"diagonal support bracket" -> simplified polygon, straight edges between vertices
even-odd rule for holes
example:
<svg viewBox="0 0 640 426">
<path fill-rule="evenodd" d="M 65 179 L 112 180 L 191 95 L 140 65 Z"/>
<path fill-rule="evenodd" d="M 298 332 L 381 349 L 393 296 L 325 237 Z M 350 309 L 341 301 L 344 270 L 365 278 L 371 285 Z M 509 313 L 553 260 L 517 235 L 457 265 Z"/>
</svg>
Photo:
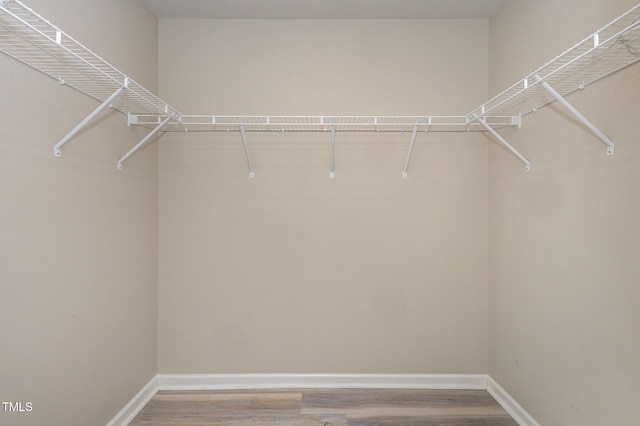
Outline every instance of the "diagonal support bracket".
<svg viewBox="0 0 640 426">
<path fill-rule="evenodd" d="M 533 76 L 541 85 L 548 92 L 560 103 L 590 130 L 603 142 L 607 145 L 607 155 L 611 156 L 615 154 L 615 147 L 613 142 L 590 121 L 571 104 L 548 83 L 536 74 Z"/>
<path fill-rule="evenodd" d="M 409 149 L 405 163 L 402 175 L 403 178 L 406 179 L 408 178 L 408 170 L 410 159 L 412 155 L 418 130 L 418 124 L 417 121 L 414 127 L 410 142 Z"/>
<path fill-rule="evenodd" d="M 252 164 L 251 158 L 247 143 L 244 124 L 240 123 L 239 126 L 242 140 L 243 146 L 247 161 L 249 169 L 249 177 L 252 178 L 254 177 L 254 170 Z"/>
<path fill-rule="evenodd" d="M 106 108 L 126 89 L 126 86 L 123 86 L 118 89 L 110 96 L 104 101 L 93 111 L 75 127 L 57 143 L 54 147 L 54 157 L 61 157 L 61 148 L 68 142 L 83 128 L 92 120 L 102 111 Z"/>
<path fill-rule="evenodd" d="M 137 144 L 117 162 L 117 168 L 122 171 L 124 161 L 125 161 L 136 152 L 152 137 L 170 120 L 174 117 L 175 113 L 172 113 L 166 118 L 148 134 Z"/>
<path fill-rule="evenodd" d="M 331 155 L 330 168 L 330 172 L 329 176 L 331 180 L 335 178 L 335 134 L 336 130 L 335 119 L 334 120 L 334 124 L 332 124 L 331 129 Z"/>
<path fill-rule="evenodd" d="M 486 130 L 487 130 L 500 142 L 510 151 L 520 159 L 525 165 L 525 169 L 528 173 L 531 169 L 531 165 L 529 161 L 500 135 L 487 123 L 485 119 L 482 118 L 476 114 L 474 114 L 476 120 L 481 123 Z"/>
</svg>

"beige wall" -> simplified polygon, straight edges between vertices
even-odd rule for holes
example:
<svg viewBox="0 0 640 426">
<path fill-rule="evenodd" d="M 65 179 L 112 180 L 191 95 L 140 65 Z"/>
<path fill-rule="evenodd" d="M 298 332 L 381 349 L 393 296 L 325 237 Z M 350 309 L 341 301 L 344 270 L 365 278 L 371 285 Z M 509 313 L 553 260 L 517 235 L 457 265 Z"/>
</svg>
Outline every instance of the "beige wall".
<svg viewBox="0 0 640 426">
<path fill-rule="evenodd" d="M 160 20 L 160 89 L 162 97 L 184 114 L 343 115 L 462 115 L 486 99 L 487 69 L 487 20 L 452 20 L 446 21 L 394 20 Z"/>
<path fill-rule="evenodd" d="M 238 134 L 170 134 L 129 160 L 121 173 L 114 163 L 145 132 L 124 127 L 124 116 L 110 111 L 65 147 L 61 160 L 51 156 L 52 145 L 92 109 L 95 102 L 5 57 L 0 57 L 0 150 L 0 235 L 4 235 L 0 251 L 0 399 L 34 403 L 30 415 L 0 414 L 0 424 L 102 424 L 108 420 L 156 373 L 256 373 L 489 373 L 544 425 L 635 424 L 640 348 L 634 326 L 640 319 L 637 309 L 640 201 L 636 187 L 640 157 L 633 126 L 640 97 L 637 66 L 572 96 L 571 100 L 617 142 L 615 158 L 607 158 L 603 145 L 555 106 L 526 118 L 523 129 L 502 132 L 534 163 L 528 175 L 518 160 L 481 135 L 420 134 L 407 181 L 400 178 L 409 135 L 338 134 L 336 180 L 328 180 L 329 134 L 248 134 L 257 176 L 249 180 Z M 161 21 L 158 41 L 157 21 L 138 1 L 30 1 L 30 5 L 149 89 L 161 88 L 161 96 L 184 113 L 253 114 L 461 114 L 500 90 L 633 5 L 631 1 L 512 1 L 488 21 Z"/>
<path fill-rule="evenodd" d="M 144 133 L 126 127 L 126 117 L 114 111 L 107 112 L 63 148 L 62 158 L 57 159 L 51 154 L 54 143 L 98 105 L 95 101 L 3 55 L 0 59 L 0 231 L 0 389 L 0 400 L 34 404 L 30 414 L 9 414 L 0 409 L 0 424 L 100 425 L 110 420 L 156 373 L 156 326 L 157 150 L 150 147 L 128 161 L 123 171 L 116 170 L 116 162 Z M 153 90 L 157 83 L 157 21 L 141 3 L 129 1 L 59 1 L 31 0 L 28 5 Z"/>
<path fill-rule="evenodd" d="M 527 174 L 518 160 L 494 144 L 489 148 L 489 288 L 489 373 L 544 426 L 637 425 L 640 400 L 637 384 L 640 379 L 640 341 L 638 337 L 640 286 L 638 259 L 640 255 L 640 200 L 637 184 L 640 180 L 640 148 L 637 135 L 638 108 L 640 104 L 639 67 L 635 66 L 571 96 L 569 100 L 616 142 L 616 156 L 607 158 L 604 145 L 561 109 L 553 105 L 525 118 L 522 130 L 502 132 L 532 163 L 532 171 Z M 490 90 L 494 93 L 514 82 L 633 6 L 635 1 L 545 1 L 512 1 L 491 19 Z"/>
<path fill-rule="evenodd" d="M 329 180 L 329 134 L 248 134 L 257 177 L 249 179 L 239 134 L 174 134 L 165 136 L 159 146 L 159 373 L 486 373 L 487 367 L 487 149 L 484 137 L 470 134 L 420 134 L 407 181 L 400 176 L 411 132 L 399 135 L 345 134 L 337 135 L 336 180 Z M 185 113 L 246 114 L 463 114 L 487 97 L 488 21 L 208 21 L 160 20 L 160 96 Z"/>
</svg>

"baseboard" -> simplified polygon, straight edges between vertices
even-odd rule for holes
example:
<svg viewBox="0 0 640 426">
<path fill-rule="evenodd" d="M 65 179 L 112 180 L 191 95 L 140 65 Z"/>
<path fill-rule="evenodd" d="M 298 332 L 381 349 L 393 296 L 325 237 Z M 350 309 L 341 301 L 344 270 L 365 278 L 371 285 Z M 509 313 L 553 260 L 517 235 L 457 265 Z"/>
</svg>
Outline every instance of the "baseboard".
<svg viewBox="0 0 640 426">
<path fill-rule="evenodd" d="M 490 377 L 488 378 L 487 389 L 488 393 L 509 413 L 520 426 L 540 426 L 540 424 L 510 395 L 496 382 Z"/>
<path fill-rule="evenodd" d="M 127 426 L 159 390 L 217 390 L 234 389 L 325 388 L 367 388 L 410 389 L 458 389 L 487 390 L 496 400 L 514 419 L 521 426 L 540 426 L 540 424 L 495 381 L 487 375 L 481 374 L 158 374 L 145 385 L 132 399 L 106 426 Z"/>
<path fill-rule="evenodd" d="M 235 389 L 264 389 L 287 388 L 401 388 L 408 389 L 412 388 L 433 389 L 487 389 L 488 375 L 414 374 L 214 374 L 210 375 L 192 374 L 159 374 L 157 377 L 159 390 L 212 390 Z"/>
<path fill-rule="evenodd" d="M 133 397 L 107 425 L 108 426 L 127 426 L 133 419 L 152 398 L 158 392 L 157 376 L 155 376 Z"/>
</svg>

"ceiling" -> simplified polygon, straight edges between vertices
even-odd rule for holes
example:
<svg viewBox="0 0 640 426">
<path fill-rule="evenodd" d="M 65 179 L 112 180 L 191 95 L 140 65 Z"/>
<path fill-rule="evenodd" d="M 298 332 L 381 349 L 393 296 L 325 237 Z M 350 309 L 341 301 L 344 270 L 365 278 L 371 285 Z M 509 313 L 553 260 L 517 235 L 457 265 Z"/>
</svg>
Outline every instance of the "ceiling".
<svg viewBox="0 0 640 426">
<path fill-rule="evenodd" d="M 142 0 L 159 19 L 185 18 L 216 19 L 467 19 L 488 18 L 508 0 Z"/>
</svg>

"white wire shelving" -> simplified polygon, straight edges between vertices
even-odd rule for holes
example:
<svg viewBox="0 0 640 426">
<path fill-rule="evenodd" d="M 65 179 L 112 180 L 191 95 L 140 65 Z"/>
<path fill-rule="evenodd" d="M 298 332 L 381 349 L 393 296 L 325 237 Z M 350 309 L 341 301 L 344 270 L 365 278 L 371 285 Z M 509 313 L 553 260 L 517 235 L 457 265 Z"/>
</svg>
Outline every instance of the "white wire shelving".
<svg viewBox="0 0 640 426">
<path fill-rule="evenodd" d="M 48 75 L 62 83 L 70 86 L 101 102 L 107 99 L 120 88 L 126 88 L 120 96 L 111 102 L 111 106 L 123 112 L 158 114 L 178 113 L 173 108 L 67 34 L 33 11 L 23 3 L 17 0 L 0 0 L 0 28 L 0 51 Z"/>
<path fill-rule="evenodd" d="M 411 139 L 403 173 L 406 178 L 417 132 L 488 132 L 524 163 L 527 171 L 531 168 L 530 162 L 503 138 L 496 130 L 507 127 L 521 127 L 523 117 L 557 100 L 607 145 L 607 155 L 614 155 L 614 143 L 566 100 L 566 96 L 616 72 L 640 61 L 640 4 L 605 26 L 466 115 L 458 116 L 256 116 L 182 115 L 175 109 L 32 10 L 19 0 L 0 0 L 0 51 L 97 100 L 101 104 L 54 146 L 54 155 L 60 156 L 62 147 L 105 108 L 112 107 L 126 114 L 128 125 L 150 128 L 151 132 L 122 157 L 117 164 L 119 168 L 158 132 L 239 132 L 252 178 L 254 173 L 247 141 L 247 132 L 326 132 L 331 134 L 331 164 L 330 177 L 334 178 L 335 132 L 411 132 Z"/>
<path fill-rule="evenodd" d="M 62 147 L 85 125 L 107 107 L 112 107 L 124 113 L 142 113 L 169 116 L 176 120 L 181 115 L 173 108 L 47 20 L 39 15 L 19 0 L 0 0 L 0 51 L 55 79 L 60 83 L 68 85 L 102 103 L 75 128 L 58 142 L 54 148 L 54 155 L 60 156 Z"/>
<path fill-rule="evenodd" d="M 179 122 L 170 122 L 163 125 L 161 116 L 151 115 L 128 114 L 128 124 L 157 129 L 161 126 L 164 132 L 240 132 L 249 170 L 249 177 L 255 176 L 247 141 L 247 132 L 326 132 L 331 134 L 331 157 L 329 177 L 335 179 L 335 144 L 336 132 L 411 132 L 409 149 L 402 174 L 403 178 L 407 178 L 409 164 L 418 132 L 468 132 L 487 131 L 480 121 L 470 122 L 466 116 L 226 116 L 182 115 Z M 520 117 L 505 117 L 499 116 L 487 118 L 486 122 L 493 128 L 500 128 L 520 125 Z"/>
<path fill-rule="evenodd" d="M 411 132 L 416 125 L 419 132 L 462 132 L 485 131 L 482 125 L 476 122 L 469 122 L 466 116 L 222 116 L 200 115 L 182 115 L 179 121 L 174 121 L 166 124 L 161 131 L 168 132 L 239 132 L 241 126 L 248 132 L 329 132 L 335 126 L 335 131 L 346 132 Z M 157 125 L 162 117 L 156 115 L 130 114 L 128 118 L 128 124 L 153 128 Z M 520 117 L 500 116 L 493 116 L 488 118 L 489 123 L 496 128 L 518 126 L 520 122 Z"/>
<path fill-rule="evenodd" d="M 525 116 L 554 101 L 556 97 L 543 87 L 543 82 L 551 86 L 560 95 L 564 97 L 620 70 L 640 61 L 640 3 L 627 12 L 533 72 L 471 112 L 468 116 L 471 120 L 476 115 L 483 117 L 497 115 L 516 115 Z"/>
<path fill-rule="evenodd" d="M 607 146 L 606 151 L 607 155 L 614 155 L 615 151 L 614 143 L 578 110 L 569 103 L 566 97 L 576 91 L 585 89 L 589 85 L 632 65 L 640 62 L 640 3 L 630 10 L 575 45 L 469 113 L 467 117 L 471 120 L 481 121 L 485 118 L 501 114 L 512 114 L 524 117 L 555 101 L 562 105 Z M 531 165 L 519 153 L 508 146 L 526 165 L 528 171 Z M 497 139 L 502 139 L 499 135 L 492 132 Z"/>
</svg>

